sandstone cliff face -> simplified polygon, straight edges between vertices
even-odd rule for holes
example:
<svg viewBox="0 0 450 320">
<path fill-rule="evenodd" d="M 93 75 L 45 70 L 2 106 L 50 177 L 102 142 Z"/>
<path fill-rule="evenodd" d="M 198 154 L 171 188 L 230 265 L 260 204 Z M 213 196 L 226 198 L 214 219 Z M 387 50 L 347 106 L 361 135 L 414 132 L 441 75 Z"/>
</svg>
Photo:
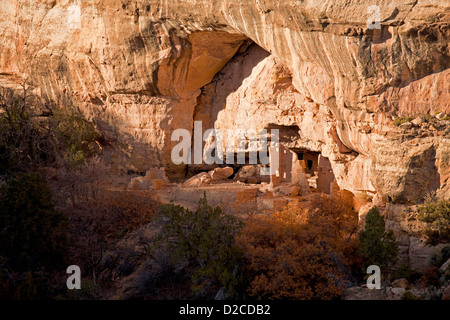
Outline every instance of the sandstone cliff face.
<svg viewBox="0 0 450 320">
<path fill-rule="evenodd" d="M 329 158 L 339 186 L 355 193 L 366 192 L 385 202 L 415 203 L 432 190 L 445 197 L 450 197 L 450 140 L 449 121 L 434 118 L 435 113 L 450 114 L 450 56 L 449 37 L 450 5 L 447 0 L 418 0 L 394 4 L 390 1 L 377 1 L 381 16 L 381 29 L 368 29 L 370 0 L 289 1 L 269 0 L 220 1 L 206 0 L 161 1 L 92 0 L 88 1 L 48 0 L 26 1 L 0 0 L 0 69 L 2 84 L 26 76 L 43 97 L 79 107 L 89 117 L 94 119 L 105 138 L 117 148 L 110 161 L 119 169 L 144 171 L 151 167 L 165 165 L 172 176 L 184 174 L 184 166 L 174 166 L 170 158 L 172 146 L 171 135 L 174 129 L 184 128 L 192 131 L 194 118 L 217 128 L 258 128 L 274 125 L 300 129 L 295 146 L 318 152 Z M 426 115 L 434 117 L 409 126 L 394 127 L 392 119 L 398 117 Z"/>
</svg>

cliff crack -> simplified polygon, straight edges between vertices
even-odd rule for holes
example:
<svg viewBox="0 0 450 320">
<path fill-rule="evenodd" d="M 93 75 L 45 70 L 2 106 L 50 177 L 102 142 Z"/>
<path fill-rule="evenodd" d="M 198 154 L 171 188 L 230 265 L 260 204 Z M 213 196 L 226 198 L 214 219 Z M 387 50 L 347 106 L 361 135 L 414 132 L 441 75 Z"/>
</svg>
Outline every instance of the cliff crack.
<svg viewBox="0 0 450 320">
<path fill-rule="evenodd" d="M 401 26 L 406 20 L 406 19 L 410 13 L 411 13 L 414 8 L 418 3 L 418 0 L 415 0 L 410 9 L 405 16 L 400 24 Z"/>
</svg>

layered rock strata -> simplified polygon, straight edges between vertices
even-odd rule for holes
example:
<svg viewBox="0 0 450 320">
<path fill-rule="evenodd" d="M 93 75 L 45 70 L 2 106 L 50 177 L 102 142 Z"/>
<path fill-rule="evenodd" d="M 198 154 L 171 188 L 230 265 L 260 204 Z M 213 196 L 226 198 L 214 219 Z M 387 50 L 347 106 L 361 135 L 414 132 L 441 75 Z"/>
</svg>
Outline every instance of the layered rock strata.
<svg viewBox="0 0 450 320">
<path fill-rule="evenodd" d="M 0 70 L 3 83 L 26 77 L 44 98 L 75 106 L 95 122 L 105 138 L 116 148 L 110 163 L 120 170 L 145 171 L 150 168 L 164 166 L 170 176 L 184 176 L 186 167 L 174 165 L 170 151 L 177 142 L 171 141 L 172 131 L 182 128 L 192 132 L 194 119 L 208 119 L 211 127 L 224 128 L 280 126 L 298 129 L 298 137 L 292 141 L 293 147 L 318 152 L 329 159 L 339 187 L 356 193 L 364 192 L 388 202 L 415 203 L 434 190 L 443 197 L 450 197 L 450 140 L 449 122 L 444 115 L 450 114 L 449 72 L 450 60 L 449 36 L 450 6 L 447 0 L 418 0 L 407 2 L 376 1 L 381 19 L 380 29 L 371 29 L 368 23 L 374 15 L 367 10 L 373 4 L 365 0 L 285 1 L 271 0 L 218 1 L 214 0 L 146 1 L 106 0 L 72 1 L 65 0 L 11 1 L 1 0 L 0 5 Z M 428 118 L 416 121 L 422 123 L 396 127 L 393 122 L 396 118 L 427 116 Z"/>
</svg>

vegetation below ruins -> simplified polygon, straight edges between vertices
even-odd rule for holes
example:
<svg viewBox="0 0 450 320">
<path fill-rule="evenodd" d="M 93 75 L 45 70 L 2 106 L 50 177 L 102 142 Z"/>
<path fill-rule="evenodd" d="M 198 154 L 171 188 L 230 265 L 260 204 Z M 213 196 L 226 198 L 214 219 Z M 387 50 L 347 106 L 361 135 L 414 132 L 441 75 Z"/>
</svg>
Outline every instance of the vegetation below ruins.
<svg viewBox="0 0 450 320">
<path fill-rule="evenodd" d="M 386 231 L 384 219 L 377 208 L 373 206 L 366 215 L 364 229 L 359 233 L 360 247 L 360 253 L 365 259 L 366 263 L 366 267 L 370 265 L 376 265 L 382 268 L 384 268 L 398 261 L 398 247 L 392 230 Z"/>
</svg>

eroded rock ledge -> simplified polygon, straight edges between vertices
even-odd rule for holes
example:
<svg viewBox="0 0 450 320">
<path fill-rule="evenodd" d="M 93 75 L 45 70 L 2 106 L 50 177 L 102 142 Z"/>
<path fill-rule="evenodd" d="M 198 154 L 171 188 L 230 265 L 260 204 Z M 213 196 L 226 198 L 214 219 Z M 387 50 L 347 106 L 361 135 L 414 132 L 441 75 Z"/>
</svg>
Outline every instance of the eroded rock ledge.
<svg viewBox="0 0 450 320">
<path fill-rule="evenodd" d="M 0 68 L 2 85 L 26 76 L 43 97 L 79 107 L 88 117 L 92 118 L 115 149 L 110 161 L 116 169 L 144 171 L 152 167 L 165 166 L 170 176 L 184 175 L 185 167 L 173 165 L 170 158 L 172 130 L 183 128 L 192 131 L 194 119 L 203 119 L 216 128 L 261 127 L 272 125 L 299 128 L 297 145 L 328 158 L 339 186 L 355 193 L 366 192 L 383 201 L 398 203 L 415 203 L 432 190 L 441 196 L 450 197 L 450 140 L 449 121 L 434 116 L 450 114 L 449 72 L 450 60 L 449 36 L 450 6 L 447 0 L 420 0 L 393 4 L 389 1 L 377 1 L 382 17 L 381 30 L 367 28 L 369 0 L 298 1 L 258 0 L 230 1 L 195 0 L 171 1 L 118 1 L 94 0 L 75 3 L 67 0 L 5 1 L 0 2 Z M 395 118 L 407 116 L 418 119 L 420 123 L 397 127 L 392 123 Z M 421 119 L 426 114 L 434 118 Z"/>
</svg>

